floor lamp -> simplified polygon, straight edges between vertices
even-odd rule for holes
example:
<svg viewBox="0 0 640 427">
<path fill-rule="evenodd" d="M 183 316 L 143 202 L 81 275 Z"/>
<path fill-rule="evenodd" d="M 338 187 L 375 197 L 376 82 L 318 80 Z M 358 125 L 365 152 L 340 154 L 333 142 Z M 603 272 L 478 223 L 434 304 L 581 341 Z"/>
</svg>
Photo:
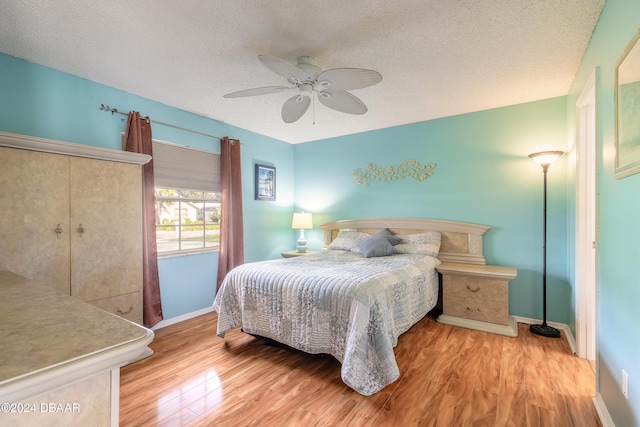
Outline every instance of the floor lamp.
<svg viewBox="0 0 640 427">
<path fill-rule="evenodd" d="M 560 333 L 557 329 L 547 325 L 546 314 L 547 316 L 547 295 L 546 272 L 546 247 L 547 225 L 547 172 L 550 165 L 564 153 L 561 151 L 545 151 L 531 154 L 528 156 L 542 167 L 544 176 L 544 188 L 543 229 L 543 324 L 534 324 L 529 327 L 532 333 L 546 337 L 556 338 L 560 338 Z"/>
</svg>

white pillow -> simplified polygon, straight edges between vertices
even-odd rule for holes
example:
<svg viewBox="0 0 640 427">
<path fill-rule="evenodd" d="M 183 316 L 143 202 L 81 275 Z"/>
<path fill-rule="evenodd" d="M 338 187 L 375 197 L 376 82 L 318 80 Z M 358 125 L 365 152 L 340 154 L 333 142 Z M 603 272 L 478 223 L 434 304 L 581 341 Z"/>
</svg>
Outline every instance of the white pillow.
<svg viewBox="0 0 640 427">
<path fill-rule="evenodd" d="M 339 250 L 359 252 L 358 245 L 365 240 L 371 237 L 372 235 L 368 233 L 353 231 L 344 230 L 340 230 L 337 237 L 334 239 L 328 247 L 329 250 Z"/>
<path fill-rule="evenodd" d="M 427 255 L 435 257 L 438 255 L 441 243 L 441 233 L 437 231 L 428 231 L 430 232 L 405 235 L 397 235 L 401 240 L 399 244 L 394 246 L 399 253 L 409 253 Z"/>
</svg>

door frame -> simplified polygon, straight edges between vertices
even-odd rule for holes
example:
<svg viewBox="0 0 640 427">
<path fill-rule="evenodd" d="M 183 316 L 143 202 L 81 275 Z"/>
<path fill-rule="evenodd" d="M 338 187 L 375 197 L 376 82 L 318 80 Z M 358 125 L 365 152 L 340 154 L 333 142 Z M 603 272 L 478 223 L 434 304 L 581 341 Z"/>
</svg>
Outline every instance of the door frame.
<svg viewBox="0 0 640 427">
<path fill-rule="evenodd" d="M 576 102 L 576 204 L 575 255 L 576 331 L 576 352 L 579 357 L 587 359 L 595 364 L 597 336 L 596 323 L 597 279 L 597 165 L 597 119 L 597 100 L 596 83 L 597 69 L 594 69 Z"/>
</svg>

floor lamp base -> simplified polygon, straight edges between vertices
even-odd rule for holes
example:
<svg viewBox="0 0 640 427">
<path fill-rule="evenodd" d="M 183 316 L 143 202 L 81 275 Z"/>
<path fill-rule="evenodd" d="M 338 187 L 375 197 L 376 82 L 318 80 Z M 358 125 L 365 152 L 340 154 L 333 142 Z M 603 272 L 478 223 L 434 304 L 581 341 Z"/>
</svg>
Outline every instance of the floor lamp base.
<svg viewBox="0 0 640 427">
<path fill-rule="evenodd" d="M 530 332 L 541 336 L 553 338 L 560 338 L 560 331 L 557 329 L 547 325 L 546 323 L 542 323 L 544 324 L 530 325 Z"/>
</svg>

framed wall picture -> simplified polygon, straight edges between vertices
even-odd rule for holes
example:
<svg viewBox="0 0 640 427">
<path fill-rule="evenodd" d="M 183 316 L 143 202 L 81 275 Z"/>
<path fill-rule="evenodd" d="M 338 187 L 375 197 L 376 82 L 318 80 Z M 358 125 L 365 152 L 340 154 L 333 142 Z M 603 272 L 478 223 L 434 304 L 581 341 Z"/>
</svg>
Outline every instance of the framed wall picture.
<svg viewBox="0 0 640 427">
<path fill-rule="evenodd" d="M 269 200 L 273 201 L 276 200 L 276 167 L 257 164 L 255 166 L 255 200 Z"/>
<path fill-rule="evenodd" d="M 615 178 L 619 179 L 640 172 L 640 41 L 640 28 L 630 41 L 616 64 L 615 71 L 616 138 Z"/>
</svg>

